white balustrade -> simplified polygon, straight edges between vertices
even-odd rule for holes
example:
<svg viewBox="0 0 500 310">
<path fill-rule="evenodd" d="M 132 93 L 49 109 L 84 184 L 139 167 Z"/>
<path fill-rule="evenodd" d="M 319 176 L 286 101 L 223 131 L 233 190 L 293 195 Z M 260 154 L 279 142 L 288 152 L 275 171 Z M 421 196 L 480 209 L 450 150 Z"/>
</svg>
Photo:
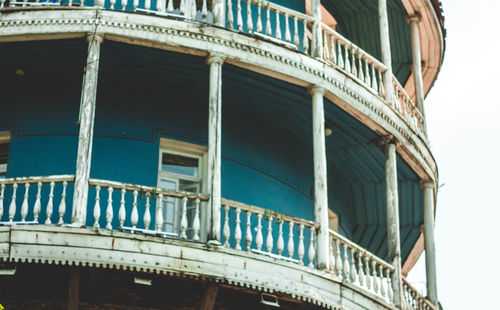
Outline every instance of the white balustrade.
<svg viewBox="0 0 500 310">
<path fill-rule="evenodd" d="M 429 302 L 430 301 L 425 298 L 403 277 L 403 295 L 404 299 L 403 310 L 434 310 L 437 308 Z"/>
<path fill-rule="evenodd" d="M 51 224 L 55 197 L 59 203 L 58 215 L 59 217 L 58 224 L 63 224 L 66 210 L 66 189 L 69 182 L 74 182 L 74 176 L 68 175 L 60 176 L 34 177 L 9 178 L 0 180 L 0 223 L 5 224 Z M 42 215 L 42 206 L 46 200 L 45 215 Z M 19 204 L 19 193 L 22 193 L 22 202 Z M 43 217 L 45 217 L 45 221 L 41 222 Z M 4 207 L 8 204 L 8 208 Z"/>
<path fill-rule="evenodd" d="M 394 269 L 390 264 L 377 257 L 334 231 L 330 230 L 330 271 L 333 275 L 351 283 L 377 295 L 383 298 L 390 303 L 392 302 L 392 290 L 390 282 L 390 278 Z"/>
<path fill-rule="evenodd" d="M 425 136 L 424 124 L 424 120 L 422 115 L 419 109 L 415 103 L 408 94 L 396 78 L 393 78 L 394 96 L 394 108 L 407 122 L 412 129 L 420 135 Z"/>
<path fill-rule="evenodd" d="M 97 229 L 104 228 L 110 230 L 117 229 L 134 233 L 141 233 L 196 241 L 200 241 L 201 218 L 205 211 L 201 206 L 202 202 L 208 201 L 208 196 L 199 194 L 177 191 L 166 190 L 155 187 L 143 186 L 103 180 L 89 179 L 89 185 L 94 188 L 95 200 L 93 212 L 94 218 L 93 226 Z M 167 212 L 177 217 L 173 222 L 167 223 Z M 100 209 L 105 207 L 99 202 L 107 196 L 107 203 L 104 210 Z M 107 188 L 107 194 L 100 190 Z M 100 225 L 105 222 L 104 227 Z M 115 214 L 118 215 L 115 221 Z"/>
<path fill-rule="evenodd" d="M 315 263 L 316 247 L 316 230 L 319 226 L 313 222 L 289 216 L 272 211 L 226 199 L 222 199 L 222 203 L 224 212 L 223 225 L 223 243 L 225 247 L 243 251 L 241 244 L 242 233 L 241 226 L 244 219 L 245 235 L 245 250 L 256 253 L 301 264 L 307 263 L 308 267 L 314 267 Z M 305 251 L 307 245 L 307 257 L 305 257 Z M 247 216 L 241 216 L 242 213 Z M 255 240 L 254 244 L 251 243 Z"/>
</svg>

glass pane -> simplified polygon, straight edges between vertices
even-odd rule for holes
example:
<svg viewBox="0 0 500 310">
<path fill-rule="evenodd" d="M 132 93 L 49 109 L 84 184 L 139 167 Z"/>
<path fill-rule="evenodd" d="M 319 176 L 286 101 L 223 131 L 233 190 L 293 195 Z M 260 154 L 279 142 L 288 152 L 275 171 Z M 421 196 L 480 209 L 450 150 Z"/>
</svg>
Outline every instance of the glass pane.
<svg viewBox="0 0 500 310">
<path fill-rule="evenodd" d="M 7 164 L 8 155 L 9 153 L 10 143 L 0 143 L 0 164 Z"/>
<path fill-rule="evenodd" d="M 162 205 L 163 211 L 163 228 L 162 226 L 163 231 L 173 233 L 174 231 L 176 208 L 177 204 L 175 198 L 171 197 L 164 197 L 163 200 L 163 207 Z M 177 190 L 177 182 L 171 180 L 165 179 L 160 179 L 160 187 L 164 189 L 171 190 Z"/>
<path fill-rule="evenodd" d="M 162 158 L 162 171 L 168 172 L 195 177 L 198 177 L 198 170 L 199 160 L 198 158 L 188 157 L 180 155 L 165 153 L 163 153 Z"/>
</svg>

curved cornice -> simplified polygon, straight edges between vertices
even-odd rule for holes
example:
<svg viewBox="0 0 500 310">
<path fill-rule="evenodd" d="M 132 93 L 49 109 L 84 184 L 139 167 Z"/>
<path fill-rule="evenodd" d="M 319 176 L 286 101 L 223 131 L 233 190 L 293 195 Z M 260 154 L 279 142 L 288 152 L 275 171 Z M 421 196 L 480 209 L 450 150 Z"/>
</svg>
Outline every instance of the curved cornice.
<svg viewBox="0 0 500 310">
<path fill-rule="evenodd" d="M 204 24 L 180 21 L 142 14 L 92 9 L 31 9 L 4 10 L 0 20 L 0 41 L 29 40 L 82 37 L 89 33 L 101 33 L 106 39 L 203 56 L 213 52 L 226 58 L 226 62 L 307 88 L 316 85 L 326 89 L 324 96 L 382 136 L 393 135 L 398 141 L 398 152 L 422 179 L 435 181 L 437 177 L 437 168 L 433 157 L 426 143 L 399 115 L 395 110 L 382 101 L 378 95 L 358 83 L 342 72 L 316 59 L 280 46 L 242 34 Z"/>
</svg>

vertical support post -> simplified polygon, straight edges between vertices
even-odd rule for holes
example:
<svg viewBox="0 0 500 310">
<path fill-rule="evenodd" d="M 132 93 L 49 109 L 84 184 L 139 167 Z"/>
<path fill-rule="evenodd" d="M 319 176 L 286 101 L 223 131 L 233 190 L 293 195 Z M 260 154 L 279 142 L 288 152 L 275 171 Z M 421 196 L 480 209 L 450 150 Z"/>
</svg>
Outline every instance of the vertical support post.
<svg viewBox="0 0 500 310">
<path fill-rule="evenodd" d="M 394 303 L 396 307 L 401 308 L 403 300 L 402 295 L 401 256 L 399 222 L 399 213 L 397 173 L 396 154 L 396 144 L 392 137 L 384 141 L 385 147 L 385 163 L 386 185 L 386 204 L 388 251 L 389 261 L 394 268 L 394 272 L 392 276 L 391 282 L 394 294 Z"/>
<path fill-rule="evenodd" d="M 381 45 L 382 58 L 383 62 L 387 69 L 384 73 L 384 84 L 386 100 L 392 106 L 394 105 L 393 94 L 392 66 L 390 42 L 388 21 L 386 0 L 378 0 L 379 26 Z"/>
<path fill-rule="evenodd" d="M 426 269 L 427 291 L 428 297 L 433 305 L 437 305 L 438 301 L 437 292 L 436 267 L 434 232 L 434 184 L 430 182 L 426 182 L 422 184 L 423 192 L 424 216 L 424 237 L 425 253 Z"/>
<path fill-rule="evenodd" d="M 311 9 L 312 17 L 314 18 L 312 32 L 312 44 L 311 54 L 313 57 L 322 58 L 323 49 L 322 46 L 322 33 L 321 28 L 322 30 L 321 23 L 321 7 L 320 0 L 311 0 Z"/>
<path fill-rule="evenodd" d="M 226 4 L 225 0 L 213 0 L 212 6 L 213 18 L 213 24 L 216 26 L 221 27 L 225 27 L 226 25 Z"/>
<path fill-rule="evenodd" d="M 313 134 L 313 147 L 314 169 L 314 207 L 315 221 L 321 225 L 317 237 L 317 254 L 316 256 L 318 269 L 328 269 L 329 261 L 329 229 L 328 210 L 327 187 L 327 168 L 326 157 L 325 134 L 324 102 L 323 101 L 324 89 L 315 85 L 309 91 L 312 97 L 312 112 Z"/>
<path fill-rule="evenodd" d="M 78 310 L 79 308 L 79 290 L 80 274 L 80 270 L 75 268 L 69 271 L 68 280 L 68 310 Z"/>
<path fill-rule="evenodd" d="M 221 134 L 222 92 L 221 88 L 222 80 L 222 66 L 224 59 L 221 55 L 210 54 L 205 62 L 210 66 L 209 81 L 209 103 L 208 136 L 208 171 L 207 176 L 208 180 L 209 202 L 209 208 L 211 215 L 209 228 L 208 241 L 215 241 L 220 242 L 220 219 L 221 197 Z"/>
<path fill-rule="evenodd" d="M 98 80 L 99 59 L 100 53 L 100 46 L 103 40 L 102 35 L 91 34 L 86 37 L 89 44 L 88 51 L 87 60 L 82 88 L 79 122 L 80 127 L 78 144 L 78 148 L 75 177 L 72 218 L 72 225 L 81 226 L 85 226 L 88 192 L 88 184 L 91 162 L 91 158 L 95 111 Z"/>
<path fill-rule="evenodd" d="M 426 126 L 424 106 L 424 95 L 423 80 L 421 64 L 421 59 L 420 40 L 419 35 L 418 24 L 421 19 L 420 13 L 416 13 L 408 17 L 407 20 L 410 26 L 410 30 L 412 51 L 412 67 L 414 76 L 414 80 L 416 97 L 417 105 L 424 119 L 423 121 L 424 131 L 425 135 L 427 133 Z"/>
</svg>

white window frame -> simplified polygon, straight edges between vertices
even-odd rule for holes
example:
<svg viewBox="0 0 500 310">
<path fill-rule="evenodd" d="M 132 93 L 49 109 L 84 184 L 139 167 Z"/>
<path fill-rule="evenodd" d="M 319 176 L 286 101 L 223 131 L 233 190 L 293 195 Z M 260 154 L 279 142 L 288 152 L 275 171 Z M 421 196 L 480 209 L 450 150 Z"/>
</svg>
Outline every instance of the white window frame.
<svg viewBox="0 0 500 310">
<path fill-rule="evenodd" d="M 10 131 L 0 131 L 0 144 L 10 143 L 11 140 Z M 0 174 L 5 174 L 6 174 L 7 170 L 7 163 L 5 164 L 0 164 Z M 3 178 L 6 176 L 0 175 L 0 179 Z"/>
<path fill-rule="evenodd" d="M 207 189 L 206 167 L 207 163 L 207 147 L 194 144 L 166 138 L 161 138 L 160 141 L 158 168 L 158 176 L 157 183 L 158 187 L 161 187 L 161 180 L 170 180 L 179 184 L 179 180 L 194 181 L 200 184 L 198 193 L 206 193 Z M 162 170 L 162 161 L 164 153 L 184 156 L 198 159 L 198 177 L 194 177 L 186 175 L 163 171 Z M 207 216 L 206 211 L 206 203 L 201 203 L 200 208 L 200 240 L 205 242 L 207 225 L 205 225 Z M 180 202 L 178 198 L 177 200 L 174 213 L 174 232 L 179 232 L 180 228 Z M 188 226 L 191 227 L 192 223 L 188 223 Z M 177 190 L 179 190 L 177 185 Z"/>
</svg>

